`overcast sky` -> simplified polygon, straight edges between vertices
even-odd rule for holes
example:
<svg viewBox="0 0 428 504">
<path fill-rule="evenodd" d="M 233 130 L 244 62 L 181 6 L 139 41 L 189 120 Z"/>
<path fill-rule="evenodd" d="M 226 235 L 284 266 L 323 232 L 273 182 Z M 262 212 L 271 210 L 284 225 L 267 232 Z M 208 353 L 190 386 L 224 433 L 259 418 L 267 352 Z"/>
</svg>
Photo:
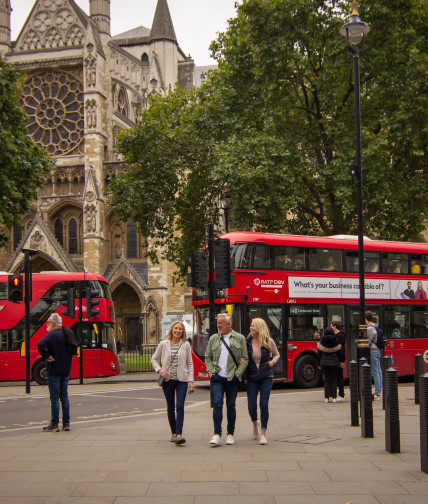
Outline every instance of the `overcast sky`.
<svg viewBox="0 0 428 504">
<path fill-rule="evenodd" d="M 226 31 L 228 18 L 235 17 L 235 0 L 168 0 L 169 7 L 178 42 L 182 50 L 193 57 L 197 66 L 216 64 L 209 56 L 209 45 L 216 37 L 217 32 Z M 111 34 L 115 35 L 139 26 L 151 27 L 155 11 L 157 0 L 111 0 Z M 11 0 L 13 11 L 11 15 L 11 40 L 16 40 L 36 0 Z M 89 0 L 74 0 L 88 15 L 89 11 Z"/>
</svg>

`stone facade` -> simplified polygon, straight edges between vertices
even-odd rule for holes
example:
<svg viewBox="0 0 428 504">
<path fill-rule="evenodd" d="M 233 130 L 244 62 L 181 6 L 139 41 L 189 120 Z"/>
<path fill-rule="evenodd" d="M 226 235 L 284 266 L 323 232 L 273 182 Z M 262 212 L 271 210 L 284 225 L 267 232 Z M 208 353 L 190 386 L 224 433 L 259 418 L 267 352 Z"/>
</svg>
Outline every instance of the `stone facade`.
<svg viewBox="0 0 428 504">
<path fill-rule="evenodd" d="M 57 168 L 48 175 L 30 214 L 23 217 L 23 229 L 10 230 L 10 246 L 0 251 L 0 269 L 18 273 L 23 267 L 22 247 L 30 247 L 39 251 L 33 258 L 33 271 L 93 271 L 104 275 L 110 283 L 117 314 L 117 336 L 123 344 L 132 348 L 145 343 L 157 342 L 161 337 L 162 319 L 191 312 L 190 290 L 175 282 L 173 265 L 164 262 L 154 265 L 148 260 L 144 237 L 140 236 L 133 221 L 121 222 L 110 207 L 109 181 L 126 168 L 115 150 L 117 131 L 135 126 L 150 94 L 164 95 L 177 83 L 185 88 L 197 84 L 198 72 L 192 59 L 179 48 L 166 0 L 158 0 L 151 29 L 139 27 L 114 37 L 110 36 L 110 0 L 89 0 L 89 16 L 71 0 L 37 0 L 16 41 L 10 41 L 10 18 L 14 0 L 0 0 L 0 55 L 26 75 L 21 104 L 29 114 L 28 133 L 35 143 L 45 148 L 56 161 Z"/>
</svg>

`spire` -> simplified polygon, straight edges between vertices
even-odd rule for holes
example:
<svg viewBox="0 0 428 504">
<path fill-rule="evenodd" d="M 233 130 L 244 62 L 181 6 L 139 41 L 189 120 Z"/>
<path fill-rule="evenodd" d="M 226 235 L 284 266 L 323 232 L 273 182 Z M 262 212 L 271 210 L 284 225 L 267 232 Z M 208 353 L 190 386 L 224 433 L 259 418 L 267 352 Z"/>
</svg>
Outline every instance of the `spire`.
<svg viewBox="0 0 428 504">
<path fill-rule="evenodd" d="M 3 46 L 2 50 L 0 50 L 0 54 L 5 50 L 9 50 L 11 45 L 10 34 L 10 14 L 11 10 L 10 0 L 6 0 L 2 1 L 0 0 L 0 46 Z"/>
<path fill-rule="evenodd" d="M 151 40 L 161 40 L 165 39 L 177 42 L 176 36 L 168 6 L 167 0 L 158 0 L 150 34 Z"/>
</svg>

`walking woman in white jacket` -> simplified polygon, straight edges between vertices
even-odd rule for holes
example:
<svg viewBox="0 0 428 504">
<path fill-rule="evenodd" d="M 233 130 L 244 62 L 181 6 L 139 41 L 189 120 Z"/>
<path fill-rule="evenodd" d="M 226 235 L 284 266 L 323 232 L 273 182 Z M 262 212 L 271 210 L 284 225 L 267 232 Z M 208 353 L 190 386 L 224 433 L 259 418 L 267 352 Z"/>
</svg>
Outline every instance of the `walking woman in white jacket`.
<svg viewBox="0 0 428 504">
<path fill-rule="evenodd" d="M 167 404 L 167 413 L 172 435 L 170 441 L 180 445 L 186 442 L 182 434 L 184 418 L 184 406 L 187 390 L 191 393 L 194 391 L 193 378 L 193 363 L 190 345 L 186 338 L 186 334 L 184 324 L 179 321 L 173 323 L 168 332 L 166 339 L 159 344 L 151 359 L 152 365 L 155 371 L 161 375 L 164 379 L 162 386 Z"/>
</svg>

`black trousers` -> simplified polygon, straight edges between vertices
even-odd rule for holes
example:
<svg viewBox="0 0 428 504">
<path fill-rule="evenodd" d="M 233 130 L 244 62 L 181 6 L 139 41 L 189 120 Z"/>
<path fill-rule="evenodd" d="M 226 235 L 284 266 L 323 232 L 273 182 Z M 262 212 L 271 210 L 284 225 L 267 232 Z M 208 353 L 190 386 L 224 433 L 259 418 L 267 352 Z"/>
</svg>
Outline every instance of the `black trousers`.
<svg viewBox="0 0 428 504">
<path fill-rule="evenodd" d="M 336 398 L 337 396 L 338 367 L 334 366 L 322 366 L 322 370 L 324 377 L 324 388 L 325 398 Z"/>
<path fill-rule="evenodd" d="M 343 368 L 341 367 L 338 368 L 337 379 L 338 395 L 342 397 L 343 399 L 345 396 L 344 387 Z"/>
</svg>

